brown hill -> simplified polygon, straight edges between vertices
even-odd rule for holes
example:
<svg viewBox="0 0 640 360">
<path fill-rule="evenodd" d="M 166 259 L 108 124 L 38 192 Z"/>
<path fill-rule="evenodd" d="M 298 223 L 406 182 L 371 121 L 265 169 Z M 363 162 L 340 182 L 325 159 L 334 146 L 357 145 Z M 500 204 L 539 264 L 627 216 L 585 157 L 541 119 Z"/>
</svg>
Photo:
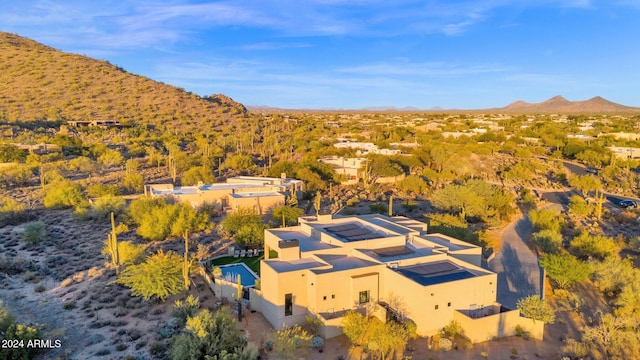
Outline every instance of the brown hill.
<svg viewBox="0 0 640 360">
<path fill-rule="evenodd" d="M 556 96 L 539 103 L 530 103 L 520 100 L 516 101 L 505 107 L 495 110 L 501 110 L 509 112 L 513 112 L 564 113 L 621 113 L 640 112 L 640 108 L 627 106 L 615 103 L 598 96 L 588 100 L 582 101 L 570 101 L 561 96 Z"/>
<path fill-rule="evenodd" d="M 215 127 L 246 115 L 246 110 L 244 106 L 223 95 L 213 95 L 209 97 L 202 97 L 179 88 L 132 74 L 105 61 L 100 61 L 84 56 L 62 52 L 17 35 L 0 32 L 0 120 L 9 121 L 56 120 L 112 120 L 174 128 L 192 128 L 206 126 Z"/>
</svg>

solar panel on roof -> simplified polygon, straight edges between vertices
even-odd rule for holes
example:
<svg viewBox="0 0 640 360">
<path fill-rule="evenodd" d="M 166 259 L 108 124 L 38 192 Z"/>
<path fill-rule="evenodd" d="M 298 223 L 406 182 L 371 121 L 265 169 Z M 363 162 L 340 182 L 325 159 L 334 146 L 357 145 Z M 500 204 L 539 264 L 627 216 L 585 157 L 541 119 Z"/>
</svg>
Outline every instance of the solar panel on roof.
<svg viewBox="0 0 640 360">
<path fill-rule="evenodd" d="M 339 232 L 359 228 L 361 227 L 357 225 L 352 223 L 348 223 L 348 224 L 332 226 L 330 227 L 328 227 L 324 228 L 328 231 L 336 233 Z"/>
<path fill-rule="evenodd" d="M 368 230 L 363 228 L 356 228 L 356 229 L 341 231 L 337 233 L 345 237 L 357 236 L 362 235 L 369 234 L 372 232 Z"/>
<path fill-rule="evenodd" d="M 415 267 L 411 268 L 411 271 L 417 273 L 421 275 L 433 275 L 448 272 L 459 269 L 457 265 L 447 261 L 448 262 L 440 262 L 420 265 Z"/>
</svg>

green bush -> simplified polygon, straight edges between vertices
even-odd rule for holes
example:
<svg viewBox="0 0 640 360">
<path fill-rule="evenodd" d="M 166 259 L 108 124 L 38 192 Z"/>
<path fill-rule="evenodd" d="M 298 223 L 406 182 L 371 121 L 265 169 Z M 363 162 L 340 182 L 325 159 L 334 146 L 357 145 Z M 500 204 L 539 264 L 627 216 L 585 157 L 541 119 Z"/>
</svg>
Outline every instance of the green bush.
<svg viewBox="0 0 640 360">
<path fill-rule="evenodd" d="M 80 185 L 70 180 L 65 179 L 54 183 L 48 184 L 45 189 L 45 196 L 43 200 L 44 207 L 57 209 L 66 208 L 70 208 L 85 205 L 86 201 L 83 196 Z"/>
<path fill-rule="evenodd" d="M 532 234 L 532 241 L 542 252 L 547 253 L 557 253 L 559 248 L 562 246 L 562 240 L 563 242 L 562 234 L 553 230 L 541 230 Z"/>
<path fill-rule="evenodd" d="M 46 230 L 46 226 L 44 222 L 40 221 L 34 221 L 27 223 L 24 227 L 24 232 L 22 235 L 22 239 L 29 244 L 33 245 L 41 242 L 45 237 Z"/>
</svg>

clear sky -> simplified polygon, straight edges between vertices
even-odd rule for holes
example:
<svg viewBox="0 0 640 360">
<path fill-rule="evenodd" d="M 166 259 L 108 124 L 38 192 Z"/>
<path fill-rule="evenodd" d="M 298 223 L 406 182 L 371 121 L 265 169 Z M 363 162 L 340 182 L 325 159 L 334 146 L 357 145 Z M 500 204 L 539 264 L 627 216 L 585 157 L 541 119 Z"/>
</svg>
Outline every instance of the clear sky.
<svg viewBox="0 0 640 360">
<path fill-rule="evenodd" d="M 129 71 L 203 95 L 222 93 L 248 106 L 261 105 L 289 108 L 314 108 L 352 109 L 383 106 L 429 108 L 436 107 L 464 109 L 502 107 L 516 100 L 539 102 L 559 94 L 570 100 L 586 100 L 597 95 L 625 105 L 640 106 L 640 0 L 272 0 L 238 0 L 218 1 L 196 0 L 0 0 L 0 30 L 27 37 L 60 50 L 106 60 Z"/>
</svg>

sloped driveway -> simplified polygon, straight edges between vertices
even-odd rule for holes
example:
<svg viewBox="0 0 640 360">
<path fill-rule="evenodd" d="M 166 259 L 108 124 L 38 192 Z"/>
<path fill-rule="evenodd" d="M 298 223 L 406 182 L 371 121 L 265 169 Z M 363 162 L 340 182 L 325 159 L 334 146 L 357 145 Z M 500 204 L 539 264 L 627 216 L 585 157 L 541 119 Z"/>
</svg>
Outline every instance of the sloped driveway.
<svg viewBox="0 0 640 360">
<path fill-rule="evenodd" d="M 503 246 L 501 250 L 488 264 L 489 269 L 498 274 L 497 297 L 497 301 L 507 308 L 515 309 L 517 301 L 522 298 L 532 295 L 540 294 L 541 272 L 536 254 L 531 251 L 526 245 L 525 240 L 531 236 L 532 230 L 532 225 L 528 217 L 529 216 L 525 216 L 507 226 L 504 231 L 502 237 Z"/>
</svg>

